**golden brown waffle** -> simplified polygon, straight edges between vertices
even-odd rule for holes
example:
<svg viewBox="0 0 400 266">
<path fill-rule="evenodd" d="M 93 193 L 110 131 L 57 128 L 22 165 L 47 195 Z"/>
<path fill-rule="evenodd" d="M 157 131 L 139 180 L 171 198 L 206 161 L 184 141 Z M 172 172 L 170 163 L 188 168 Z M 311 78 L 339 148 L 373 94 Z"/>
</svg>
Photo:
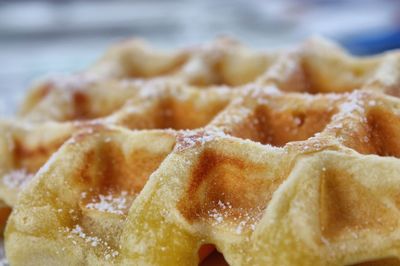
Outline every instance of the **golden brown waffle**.
<svg viewBox="0 0 400 266">
<path fill-rule="evenodd" d="M 234 265 L 347 265 L 365 262 L 392 265 L 400 264 L 400 238 L 397 197 L 400 186 L 400 165 L 397 158 L 400 153 L 400 100 L 383 94 L 398 95 L 400 81 L 398 76 L 399 54 L 394 52 L 372 58 L 354 58 L 326 40 L 313 39 L 292 50 L 271 54 L 253 52 L 232 41 L 222 40 L 206 47 L 189 49 L 169 54 L 157 52 L 138 42 L 126 42 L 110 50 L 96 65 L 85 72 L 62 81 L 46 81 L 34 88 L 25 101 L 18 121 L 4 122 L 0 145 L 4 155 L 0 162 L 3 178 L 0 195 L 7 204 L 15 207 L 9 220 L 5 234 L 7 255 L 12 265 L 82 265 L 197 265 L 201 259 L 204 266 L 214 259 Z M 71 139 L 64 144 L 39 171 L 32 180 L 24 182 L 24 176 L 32 176 L 54 151 L 71 135 Z M 21 180 L 11 177 L 9 173 L 22 176 Z"/>
<path fill-rule="evenodd" d="M 179 51 L 175 53 L 162 53 L 137 40 L 128 41 L 111 48 L 102 59 L 86 71 L 72 76 L 51 78 L 40 82 L 30 91 L 21 108 L 20 117 L 32 121 L 54 120 L 58 121 L 90 119 L 104 116 L 114 112 L 130 99 L 136 96 L 135 88 L 140 88 L 145 83 L 171 83 L 175 86 L 193 86 L 199 89 L 207 89 L 216 87 L 237 88 L 249 84 L 256 84 L 264 86 L 270 84 L 276 85 L 280 91 L 292 91 L 312 93 L 347 92 L 355 90 L 372 90 L 398 96 L 400 80 L 400 52 L 391 52 L 373 57 L 352 57 L 332 42 L 319 38 L 313 38 L 294 48 L 274 53 L 258 52 L 252 51 L 236 42 L 229 39 L 224 38 L 207 45 Z"/>
<path fill-rule="evenodd" d="M 51 120 L 60 121 L 97 118 L 114 112 L 126 103 L 128 99 L 134 98 L 137 94 L 135 88 L 141 88 L 145 82 L 163 86 L 167 83 L 175 87 L 181 87 L 194 86 L 198 89 L 219 86 L 228 88 L 254 82 L 258 76 L 267 71 L 277 57 L 277 53 L 264 53 L 252 51 L 233 40 L 222 38 L 210 44 L 183 50 L 175 53 L 160 52 L 137 40 L 126 41 L 112 48 L 93 66 L 86 71 L 75 75 L 51 78 L 41 81 L 30 91 L 23 104 L 19 116 L 31 121 L 38 121 Z"/>
<path fill-rule="evenodd" d="M 224 88 L 216 88 L 212 90 L 198 90 L 193 88 L 178 86 L 170 87 L 167 83 L 150 83 L 140 88 L 129 86 L 125 88 L 130 91 L 135 91 L 135 95 L 120 109 L 106 116 L 95 119 L 89 119 L 84 121 L 74 120 L 59 122 L 55 121 L 35 122 L 21 120 L 0 122 L 1 133 L 0 138 L 0 149 L 3 156 L 0 159 L 0 175 L 3 179 L 0 183 L 0 199 L 6 203 L 5 207 L 7 212 L 6 205 L 11 206 L 15 204 L 19 190 L 27 183 L 54 152 L 68 139 L 76 132 L 83 130 L 90 131 L 99 125 L 110 124 L 120 125 L 133 129 L 165 129 L 169 128 L 180 129 L 190 129 L 204 126 L 219 112 L 227 105 L 235 93 Z"/>
</svg>

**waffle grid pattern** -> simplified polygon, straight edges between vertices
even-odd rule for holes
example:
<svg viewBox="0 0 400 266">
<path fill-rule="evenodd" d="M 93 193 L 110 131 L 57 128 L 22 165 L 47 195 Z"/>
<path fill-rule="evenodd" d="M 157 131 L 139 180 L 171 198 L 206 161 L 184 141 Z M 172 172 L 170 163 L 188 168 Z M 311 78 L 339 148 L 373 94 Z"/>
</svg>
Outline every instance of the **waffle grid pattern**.
<svg viewBox="0 0 400 266">
<path fill-rule="evenodd" d="M 400 100 L 400 53 L 395 51 L 369 58 L 355 58 L 327 39 L 313 38 L 290 50 L 267 52 L 253 51 L 235 41 L 224 38 L 211 43 L 170 53 L 158 51 L 139 40 L 126 41 L 114 46 L 93 66 L 84 72 L 40 81 L 27 95 L 16 118 L 1 121 L 0 195 L 4 222 L 13 207 L 5 232 L 5 244 L 7 256 L 12 265 L 111 265 L 210 265 L 218 262 L 234 265 L 400 265 L 399 195 L 400 187 Z"/>
</svg>

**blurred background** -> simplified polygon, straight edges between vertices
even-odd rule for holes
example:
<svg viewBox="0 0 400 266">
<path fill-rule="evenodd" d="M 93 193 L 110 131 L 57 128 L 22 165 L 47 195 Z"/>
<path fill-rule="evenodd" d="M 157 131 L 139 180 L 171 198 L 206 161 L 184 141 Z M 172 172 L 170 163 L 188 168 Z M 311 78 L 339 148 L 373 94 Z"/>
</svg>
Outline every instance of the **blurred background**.
<svg viewBox="0 0 400 266">
<path fill-rule="evenodd" d="M 312 34 L 320 34 L 337 40 L 353 53 L 362 55 L 378 53 L 390 49 L 400 47 L 400 0 L 352 0 L 348 1 L 334 0 L 204 0 L 200 1 L 182 0 L 86 0 L 56 0 L 52 1 L 0 0 L 0 115 L 8 115 L 14 113 L 16 105 L 32 81 L 46 74 L 72 72 L 78 71 L 93 62 L 109 45 L 118 40 L 134 36 L 142 37 L 162 48 L 174 48 L 207 41 L 221 34 L 231 35 L 256 48 L 272 48 L 286 46 L 300 41 Z"/>
</svg>

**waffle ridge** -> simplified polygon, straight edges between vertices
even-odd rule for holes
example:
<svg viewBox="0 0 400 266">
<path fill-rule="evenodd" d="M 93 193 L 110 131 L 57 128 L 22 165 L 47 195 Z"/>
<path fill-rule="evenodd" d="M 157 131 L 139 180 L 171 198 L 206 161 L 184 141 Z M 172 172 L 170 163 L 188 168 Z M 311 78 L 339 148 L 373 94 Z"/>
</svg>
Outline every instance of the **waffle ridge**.
<svg viewBox="0 0 400 266">
<path fill-rule="evenodd" d="M 129 40 L 115 45 L 94 65 L 83 72 L 64 77 L 45 79 L 34 86 L 27 95 L 16 120 L 1 120 L 0 149 L 3 155 L 0 159 L 0 195 L 6 212 L 13 208 L 5 232 L 5 244 L 7 256 L 12 265 L 200 265 L 207 265 L 213 258 L 228 265 L 400 265 L 399 191 L 400 187 L 400 92 L 400 53 L 396 51 L 365 58 L 353 57 L 331 41 L 314 37 L 293 48 L 272 52 L 254 51 L 233 40 L 224 37 L 209 44 L 183 49 L 170 53 L 157 51 L 140 40 Z"/>
</svg>

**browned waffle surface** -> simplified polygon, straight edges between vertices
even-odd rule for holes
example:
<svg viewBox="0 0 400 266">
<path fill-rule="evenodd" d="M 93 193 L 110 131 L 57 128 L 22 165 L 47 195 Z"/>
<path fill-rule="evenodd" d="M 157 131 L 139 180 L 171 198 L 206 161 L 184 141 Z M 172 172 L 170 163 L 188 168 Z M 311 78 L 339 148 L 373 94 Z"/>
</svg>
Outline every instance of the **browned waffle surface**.
<svg viewBox="0 0 400 266">
<path fill-rule="evenodd" d="M 399 54 L 394 52 L 367 58 L 353 57 L 331 42 L 316 37 L 292 49 L 273 53 L 253 51 L 232 40 L 222 39 L 210 44 L 170 53 L 158 51 L 137 40 L 117 44 L 96 64 L 85 72 L 62 79 L 47 80 L 32 89 L 17 120 L 1 122 L 0 148 L 3 155 L 0 159 L 1 182 L 0 193 L 5 212 L 14 207 L 5 234 L 6 255 L 13 265 L 134 265 L 247 265 L 400 265 L 400 235 L 398 201 L 400 179 L 400 101 L 397 97 L 400 82 L 398 76 Z"/>
<path fill-rule="evenodd" d="M 353 57 L 332 42 L 319 38 L 312 38 L 293 49 L 276 52 L 268 52 L 254 51 L 234 41 L 227 39 L 220 39 L 210 44 L 179 51 L 175 53 L 160 52 L 139 40 L 126 41 L 110 49 L 101 60 L 84 72 L 69 76 L 49 78 L 38 83 L 27 96 L 21 108 L 20 116 L 26 119 L 35 121 L 52 120 L 60 121 L 93 118 L 105 116 L 121 108 L 126 101 L 137 96 L 136 88 L 142 88 L 144 83 L 154 84 L 156 80 L 166 87 L 165 83 L 175 86 L 191 86 L 200 90 L 217 87 L 240 88 L 248 84 L 266 85 L 271 84 L 276 85 L 279 90 L 314 93 L 347 92 L 355 90 L 372 90 L 398 96 L 400 80 L 400 53 L 395 51 L 373 57 Z M 183 62 L 177 67 L 173 67 L 169 60 Z M 169 69 L 162 72 L 159 67 Z M 136 74 L 146 72 L 152 74 Z M 177 59 L 182 57 L 186 60 Z"/>
</svg>

